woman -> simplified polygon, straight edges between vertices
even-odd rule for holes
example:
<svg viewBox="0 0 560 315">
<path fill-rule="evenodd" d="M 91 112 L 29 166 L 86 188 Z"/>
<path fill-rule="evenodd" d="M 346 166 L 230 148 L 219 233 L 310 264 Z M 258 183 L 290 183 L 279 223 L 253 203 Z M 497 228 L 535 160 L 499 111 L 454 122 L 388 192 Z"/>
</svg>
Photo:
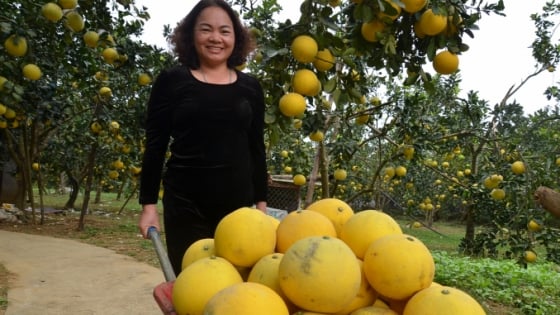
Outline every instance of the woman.
<svg viewBox="0 0 560 315">
<path fill-rule="evenodd" d="M 163 215 L 168 255 L 176 275 L 181 271 L 182 258 L 186 249 L 195 241 L 202 238 L 211 238 L 218 223 L 225 215 L 243 206 L 254 206 L 262 211 L 266 211 L 267 178 L 264 137 L 264 98 L 262 88 L 256 79 L 244 73 L 236 71 L 235 67 L 242 64 L 253 47 L 249 35 L 230 6 L 224 0 L 200 0 L 174 31 L 171 40 L 180 65 L 161 72 L 154 83 L 148 105 L 146 124 L 146 141 L 142 169 L 139 201 L 143 208 L 139 223 L 140 230 L 145 238 L 150 225 L 160 229 L 157 202 L 163 171 Z M 168 160 L 164 162 L 168 148 L 171 154 Z"/>
</svg>

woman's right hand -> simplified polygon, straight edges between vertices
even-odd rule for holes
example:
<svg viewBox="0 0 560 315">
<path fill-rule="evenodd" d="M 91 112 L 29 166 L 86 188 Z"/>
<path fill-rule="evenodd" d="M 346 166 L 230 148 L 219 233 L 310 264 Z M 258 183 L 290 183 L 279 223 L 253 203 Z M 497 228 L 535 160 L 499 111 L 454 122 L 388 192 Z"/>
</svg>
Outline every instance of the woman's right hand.
<svg viewBox="0 0 560 315">
<path fill-rule="evenodd" d="M 148 238 L 148 229 L 153 226 L 160 232 L 159 216 L 156 204 L 147 204 L 143 205 L 143 209 L 139 221 L 138 226 L 143 237 L 146 239 Z"/>
</svg>

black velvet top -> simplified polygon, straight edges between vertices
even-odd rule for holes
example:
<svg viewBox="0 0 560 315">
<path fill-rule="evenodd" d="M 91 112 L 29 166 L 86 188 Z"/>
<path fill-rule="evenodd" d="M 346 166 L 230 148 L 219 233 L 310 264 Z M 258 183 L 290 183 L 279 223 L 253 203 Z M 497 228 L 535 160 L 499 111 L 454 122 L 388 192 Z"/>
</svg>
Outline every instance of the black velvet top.
<svg viewBox="0 0 560 315">
<path fill-rule="evenodd" d="M 233 207 L 250 206 L 258 201 L 265 201 L 267 193 L 267 175 L 263 127 L 264 129 L 264 98 L 261 86 L 256 79 L 242 72 L 237 72 L 237 80 L 229 84 L 210 84 L 197 80 L 186 67 L 178 66 L 162 72 L 154 82 L 149 101 L 145 127 L 146 139 L 142 168 L 139 200 L 140 204 L 152 204 L 157 202 L 162 174 L 166 193 L 172 193 L 177 197 L 187 199 L 202 205 L 201 208 L 222 206 Z M 169 146 L 171 154 L 165 163 L 165 156 Z M 216 210 L 225 213 L 233 209 Z"/>
</svg>

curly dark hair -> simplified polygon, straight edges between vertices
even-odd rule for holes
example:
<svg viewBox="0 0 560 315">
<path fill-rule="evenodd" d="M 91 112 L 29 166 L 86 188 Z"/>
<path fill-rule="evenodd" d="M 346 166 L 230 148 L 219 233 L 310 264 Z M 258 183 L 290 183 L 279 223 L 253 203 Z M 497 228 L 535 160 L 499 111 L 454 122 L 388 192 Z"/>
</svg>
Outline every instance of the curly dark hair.
<svg viewBox="0 0 560 315">
<path fill-rule="evenodd" d="M 198 69 L 200 66 L 200 62 L 194 46 L 194 32 L 196 21 L 202 11 L 209 7 L 218 7 L 224 10 L 228 15 L 232 21 L 235 35 L 235 44 L 232 54 L 228 59 L 227 63 L 230 68 L 241 65 L 245 62 L 248 55 L 255 47 L 253 39 L 245 26 L 241 22 L 237 14 L 225 0 L 200 0 L 187 15 L 179 23 L 172 33 L 170 40 L 174 52 L 177 56 L 180 63 L 192 69 Z"/>
</svg>

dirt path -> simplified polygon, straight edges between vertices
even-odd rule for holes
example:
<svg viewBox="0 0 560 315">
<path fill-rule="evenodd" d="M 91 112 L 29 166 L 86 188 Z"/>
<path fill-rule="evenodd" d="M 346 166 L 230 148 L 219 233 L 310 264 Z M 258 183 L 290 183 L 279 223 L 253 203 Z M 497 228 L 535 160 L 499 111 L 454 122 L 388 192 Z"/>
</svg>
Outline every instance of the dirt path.
<svg viewBox="0 0 560 315">
<path fill-rule="evenodd" d="M 96 314 L 111 315 L 154 315 L 162 313 L 153 298 L 152 291 L 154 287 L 165 281 L 161 270 L 109 250 L 75 241 L 0 230 L 0 263 L 4 265 L 9 272 L 17 276 L 9 283 L 7 315 L 92 315 Z"/>
</svg>

